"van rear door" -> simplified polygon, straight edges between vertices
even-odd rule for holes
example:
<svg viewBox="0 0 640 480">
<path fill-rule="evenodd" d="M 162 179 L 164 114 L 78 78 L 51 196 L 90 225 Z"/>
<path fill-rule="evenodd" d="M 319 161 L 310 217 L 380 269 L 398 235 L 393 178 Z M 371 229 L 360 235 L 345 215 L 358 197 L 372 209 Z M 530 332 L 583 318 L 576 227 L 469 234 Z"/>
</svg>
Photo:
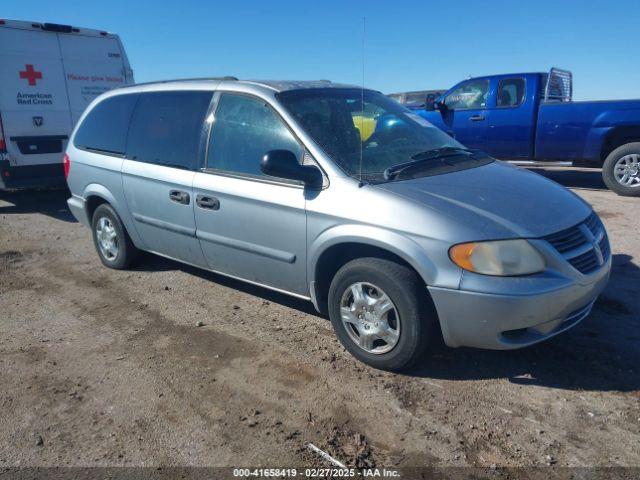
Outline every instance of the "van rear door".
<svg viewBox="0 0 640 480">
<path fill-rule="evenodd" d="M 89 103 L 99 95 L 111 89 L 123 86 L 132 82 L 131 73 L 119 40 L 116 35 L 92 36 L 60 33 L 58 34 L 71 112 L 72 124 L 76 123 Z"/>
<path fill-rule="evenodd" d="M 61 158 L 64 146 L 72 125 L 63 69 L 57 35 L 39 30 L 2 27 L 0 31 L 0 115 L 2 119 L 7 152 L 6 158 L 11 166 L 27 167 L 22 170 L 25 174 L 32 166 L 45 164 L 59 169 L 62 176 Z"/>
</svg>

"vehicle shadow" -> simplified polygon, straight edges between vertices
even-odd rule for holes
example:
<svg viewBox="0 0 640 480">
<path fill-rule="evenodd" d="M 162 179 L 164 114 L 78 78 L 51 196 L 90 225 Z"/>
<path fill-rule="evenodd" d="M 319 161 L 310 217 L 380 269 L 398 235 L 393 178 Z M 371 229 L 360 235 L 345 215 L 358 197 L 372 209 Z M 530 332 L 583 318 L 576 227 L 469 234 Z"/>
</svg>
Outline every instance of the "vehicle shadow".
<svg viewBox="0 0 640 480">
<path fill-rule="evenodd" d="M 77 222 L 69 210 L 66 201 L 70 196 L 69 189 L 63 188 L 60 189 L 26 190 L 4 191 L 0 191 L 0 215 L 21 214 L 40 213 L 62 221 L 73 223 Z"/>
<path fill-rule="evenodd" d="M 153 254 L 144 252 L 131 269 L 135 271 L 151 272 L 172 271 L 178 270 L 205 280 L 258 297 L 262 299 L 288 307 L 310 315 L 326 318 L 321 316 L 315 309 L 310 301 L 301 299 L 259 286 L 254 285 L 222 275 L 185 264 Z"/>
<path fill-rule="evenodd" d="M 441 346 L 419 366 L 406 373 L 411 376 L 452 380 L 474 380 L 502 378 L 516 384 L 541 386 L 566 389 L 601 391 L 640 391 L 639 365 L 640 361 L 640 308 L 636 300 L 640 285 L 640 269 L 630 256 L 618 253 L 613 259 L 613 268 L 610 282 L 597 301 L 591 314 L 574 328 L 538 345 L 518 350 L 504 351 L 492 351 L 466 348 L 452 349 Z"/>
<path fill-rule="evenodd" d="M 640 269 L 629 255 L 618 254 L 613 257 L 613 269 L 610 283 L 596 303 L 592 312 L 580 325 L 546 342 L 525 349 L 506 351 L 494 351 L 465 348 L 454 349 L 438 344 L 419 366 L 403 373 L 404 375 L 436 379 L 459 380 L 505 379 L 516 384 L 576 390 L 611 391 L 640 391 L 640 350 L 637 346 L 640 341 L 640 308 L 635 300 L 640 286 Z M 328 321 L 327 317 L 318 314 L 310 302 L 246 283 L 150 254 L 144 254 L 134 269 L 141 271 L 155 271 L 178 270 L 258 297 Z"/>
<path fill-rule="evenodd" d="M 608 190 L 602 178 L 601 169 L 576 168 L 572 167 L 531 167 L 527 166 L 526 168 L 533 172 L 540 174 L 566 187 L 575 188 L 579 188 L 597 190 Z"/>
</svg>

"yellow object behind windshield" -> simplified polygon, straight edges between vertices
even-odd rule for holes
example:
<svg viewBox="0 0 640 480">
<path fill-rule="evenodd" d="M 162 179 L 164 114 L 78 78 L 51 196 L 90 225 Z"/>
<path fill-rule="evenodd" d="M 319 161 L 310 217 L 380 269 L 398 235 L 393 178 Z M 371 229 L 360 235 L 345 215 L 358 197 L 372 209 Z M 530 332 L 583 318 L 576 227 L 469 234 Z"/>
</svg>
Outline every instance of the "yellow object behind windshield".
<svg viewBox="0 0 640 480">
<path fill-rule="evenodd" d="M 359 114 L 353 114 L 352 117 L 355 126 L 360 133 L 362 143 L 366 142 L 371 136 L 376 129 L 377 121 L 376 119 L 368 116 L 364 116 Z"/>
</svg>

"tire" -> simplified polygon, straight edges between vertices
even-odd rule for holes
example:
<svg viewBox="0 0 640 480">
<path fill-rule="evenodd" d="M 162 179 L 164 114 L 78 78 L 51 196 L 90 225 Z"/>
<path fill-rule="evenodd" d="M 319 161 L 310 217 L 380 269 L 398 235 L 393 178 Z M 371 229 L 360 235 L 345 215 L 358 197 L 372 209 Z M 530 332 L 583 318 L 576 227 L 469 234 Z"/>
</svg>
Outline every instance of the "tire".
<svg viewBox="0 0 640 480">
<path fill-rule="evenodd" d="M 92 221 L 92 233 L 95 247 L 101 261 L 106 267 L 119 270 L 128 268 L 139 254 L 139 250 L 136 248 L 123 225 L 121 220 L 111 205 L 104 203 L 97 207 L 93 214 Z M 99 236 L 98 229 L 104 232 L 110 233 L 102 238 L 112 237 L 115 241 L 115 250 L 111 249 L 106 249 Z"/>
<path fill-rule="evenodd" d="M 633 142 L 621 146 L 612 151 L 607 157 L 602 168 L 602 175 L 605 183 L 609 189 L 622 196 L 640 196 L 640 172 L 637 171 L 640 164 L 640 142 Z M 621 184 L 616 178 L 614 170 L 617 163 L 628 155 L 638 155 L 635 158 L 635 167 L 634 172 L 638 179 L 634 186 L 629 186 Z"/>
<path fill-rule="evenodd" d="M 392 371 L 407 369 L 421 359 L 431 342 L 436 336 L 437 315 L 424 283 L 414 271 L 405 266 L 392 261 L 378 258 L 361 258 L 349 262 L 339 269 L 332 280 L 328 296 L 328 310 L 333 327 L 339 340 L 348 351 L 359 360 L 375 368 Z M 379 323 L 389 328 L 380 328 L 375 313 L 361 313 L 364 319 L 359 319 L 355 313 L 359 311 L 351 286 L 362 284 L 362 290 L 367 292 L 364 304 L 377 296 L 377 303 L 382 297 L 380 291 L 390 299 L 394 307 Z M 373 337 L 379 332 L 393 332 L 398 331 L 396 343 L 390 350 L 386 351 L 393 343 L 394 335 L 389 336 L 389 341 L 377 338 L 372 345 L 361 346 L 356 339 L 371 338 L 369 334 L 362 336 L 358 332 L 372 332 Z M 359 325 L 343 322 L 341 307 L 345 307 L 350 313 L 346 315 Z"/>
</svg>

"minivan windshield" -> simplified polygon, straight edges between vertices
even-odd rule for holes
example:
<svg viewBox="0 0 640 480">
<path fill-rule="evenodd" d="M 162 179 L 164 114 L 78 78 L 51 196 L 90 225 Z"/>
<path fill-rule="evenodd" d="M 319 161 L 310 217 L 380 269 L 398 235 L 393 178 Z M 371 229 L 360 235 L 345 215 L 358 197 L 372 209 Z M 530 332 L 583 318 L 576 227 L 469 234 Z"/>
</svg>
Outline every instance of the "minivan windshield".
<svg viewBox="0 0 640 480">
<path fill-rule="evenodd" d="M 490 157 L 469 151 L 460 143 L 428 122 L 423 118 L 395 101 L 375 91 L 352 88 L 321 88 L 284 91 L 277 95 L 278 99 L 322 149 L 348 174 L 372 182 L 388 181 L 394 179 L 413 178 L 480 166 L 493 161 Z M 407 163 L 415 163 L 415 168 L 406 168 Z"/>
</svg>

